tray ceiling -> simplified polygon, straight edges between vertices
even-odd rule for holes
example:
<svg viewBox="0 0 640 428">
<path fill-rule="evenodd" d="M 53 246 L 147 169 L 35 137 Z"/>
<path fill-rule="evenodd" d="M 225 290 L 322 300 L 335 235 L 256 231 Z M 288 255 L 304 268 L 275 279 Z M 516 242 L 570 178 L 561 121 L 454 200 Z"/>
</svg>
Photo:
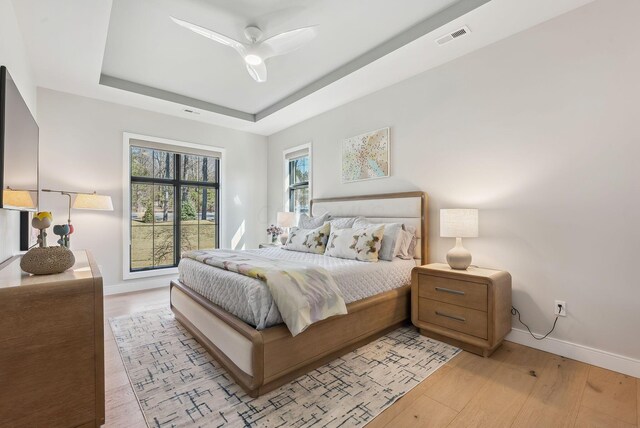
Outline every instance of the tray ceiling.
<svg viewBox="0 0 640 428">
<path fill-rule="evenodd" d="M 257 120 L 347 74 L 475 8 L 489 0 L 403 0 L 399 2 L 384 0 L 217 0 L 213 1 L 201 0 L 113 0 L 101 76 L 101 84 L 177 102 L 251 121 Z M 243 60 L 234 50 L 189 31 L 171 21 L 170 15 L 216 31 L 239 41 L 245 41 L 243 30 L 247 25 L 258 25 L 264 32 L 264 38 L 292 29 L 313 25 L 318 25 L 319 35 L 300 49 L 286 55 L 267 59 L 268 81 L 257 83 L 247 74 Z"/>
<path fill-rule="evenodd" d="M 432 0 L 415 1 L 347 0 L 285 1 L 271 0 L 12 0 L 37 86 L 156 112 L 264 135 L 269 135 L 312 117 L 441 65 L 588 3 L 594 0 L 463 0 L 452 2 Z M 169 13 L 211 27 L 230 36 L 240 37 L 242 28 L 249 22 L 262 26 L 267 35 L 304 25 L 320 24 L 320 36 L 294 56 L 268 59 L 269 80 L 263 88 L 249 78 L 237 54 L 171 23 Z M 472 33 L 440 47 L 435 40 L 464 26 Z M 336 21 L 342 24 L 335 30 L 328 30 Z M 129 5 L 138 12 L 129 11 Z"/>
</svg>

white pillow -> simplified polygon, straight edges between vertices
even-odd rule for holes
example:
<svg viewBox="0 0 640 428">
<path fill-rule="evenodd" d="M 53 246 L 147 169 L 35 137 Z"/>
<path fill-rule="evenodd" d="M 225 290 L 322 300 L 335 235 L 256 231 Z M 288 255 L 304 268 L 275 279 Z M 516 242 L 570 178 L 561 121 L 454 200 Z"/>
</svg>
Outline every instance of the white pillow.
<svg viewBox="0 0 640 428">
<path fill-rule="evenodd" d="M 329 222 L 331 225 L 332 230 L 335 229 L 340 229 L 353 228 L 354 224 L 357 219 L 365 219 L 362 217 L 344 217 L 340 218 L 330 218 Z"/>
<path fill-rule="evenodd" d="M 378 261 L 378 256 L 384 232 L 385 225 L 376 225 L 365 228 L 357 229 L 352 228 L 332 230 L 327 245 L 325 253 L 326 256 L 372 262 Z"/>
<path fill-rule="evenodd" d="M 324 225 L 328 221 L 330 216 L 328 212 L 319 217 L 311 217 L 306 214 L 301 214 L 299 218 L 298 224 L 298 228 L 305 229 L 315 229 Z"/>
<path fill-rule="evenodd" d="M 399 236 L 398 241 L 396 244 L 395 253 L 396 257 L 407 260 L 415 258 L 415 249 L 417 242 L 416 231 L 415 227 L 411 226 L 407 226 L 405 230 L 401 230 Z"/>
<path fill-rule="evenodd" d="M 367 227 L 384 225 L 384 235 L 382 239 L 379 255 L 380 260 L 392 261 L 395 255 L 396 242 L 400 232 L 403 228 L 403 223 L 380 223 L 374 224 L 362 217 L 356 219 L 353 226 L 355 229 Z"/>
<path fill-rule="evenodd" d="M 290 229 L 288 238 L 283 248 L 288 250 L 320 254 L 324 254 L 330 230 L 330 223 L 325 223 L 325 224 L 315 229 L 303 229 L 295 227 Z"/>
</svg>

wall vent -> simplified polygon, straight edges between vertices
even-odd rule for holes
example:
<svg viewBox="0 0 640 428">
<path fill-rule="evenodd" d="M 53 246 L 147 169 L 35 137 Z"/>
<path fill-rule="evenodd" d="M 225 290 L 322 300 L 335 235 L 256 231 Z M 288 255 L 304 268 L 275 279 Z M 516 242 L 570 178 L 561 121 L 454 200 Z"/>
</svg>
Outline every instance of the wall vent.
<svg viewBox="0 0 640 428">
<path fill-rule="evenodd" d="M 436 38 L 436 43 L 439 45 L 443 45 L 458 38 L 468 34 L 471 32 L 468 27 L 464 26 L 448 34 L 437 39 Z"/>
</svg>

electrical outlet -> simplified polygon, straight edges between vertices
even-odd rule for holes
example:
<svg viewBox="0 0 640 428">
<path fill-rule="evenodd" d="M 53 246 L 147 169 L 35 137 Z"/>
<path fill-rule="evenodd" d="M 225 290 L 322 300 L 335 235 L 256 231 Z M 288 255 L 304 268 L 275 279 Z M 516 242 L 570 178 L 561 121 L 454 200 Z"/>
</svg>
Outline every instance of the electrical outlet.
<svg viewBox="0 0 640 428">
<path fill-rule="evenodd" d="M 555 303 L 554 310 L 554 314 L 558 316 L 566 317 L 567 315 L 567 310 L 566 301 L 556 300 Z"/>
</svg>

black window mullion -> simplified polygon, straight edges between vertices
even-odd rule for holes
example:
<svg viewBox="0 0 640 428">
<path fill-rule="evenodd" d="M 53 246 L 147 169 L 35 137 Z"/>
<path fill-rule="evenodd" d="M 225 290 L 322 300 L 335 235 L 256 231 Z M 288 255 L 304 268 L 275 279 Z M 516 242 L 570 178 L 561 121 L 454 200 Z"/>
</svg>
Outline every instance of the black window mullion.
<svg viewBox="0 0 640 428">
<path fill-rule="evenodd" d="M 309 186 L 309 182 L 301 182 L 289 186 L 290 189 L 301 189 L 306 188 Z"/>
<path fill-rule="evenodd" d="M 215 210 L 215 220 L 214 227 L 215 239 L 214 244 L 216 248 L 219 248 L 219 230 L 220 212 L 219 208 L 220 200 L 220 160 L 217 158 L 215 162 L 216 166 L 216 182 L 217 186 L 214 188 L 216 189 L 215 194 L 216 201 Z"/>
<path fill-rule="evenodd" d="M 131 182 L 134 183 L 153 184 L 174 185 L 177 181 L 178 180 L 172 179 L 165 179 L 149 177 L 144 177 L 132 176 L 131 178 Z"/>
<path fill-rule="evenodd" d="M 181 155 L 176 153 L 174 156 L 174 177 L 176 180 L 174 187 L 174 262 L 177 267 L 180 260 L 181 252 L 181 224 L 182 192 L 182 188 L 180 180 L 181 178 Z"/>
</svg>

